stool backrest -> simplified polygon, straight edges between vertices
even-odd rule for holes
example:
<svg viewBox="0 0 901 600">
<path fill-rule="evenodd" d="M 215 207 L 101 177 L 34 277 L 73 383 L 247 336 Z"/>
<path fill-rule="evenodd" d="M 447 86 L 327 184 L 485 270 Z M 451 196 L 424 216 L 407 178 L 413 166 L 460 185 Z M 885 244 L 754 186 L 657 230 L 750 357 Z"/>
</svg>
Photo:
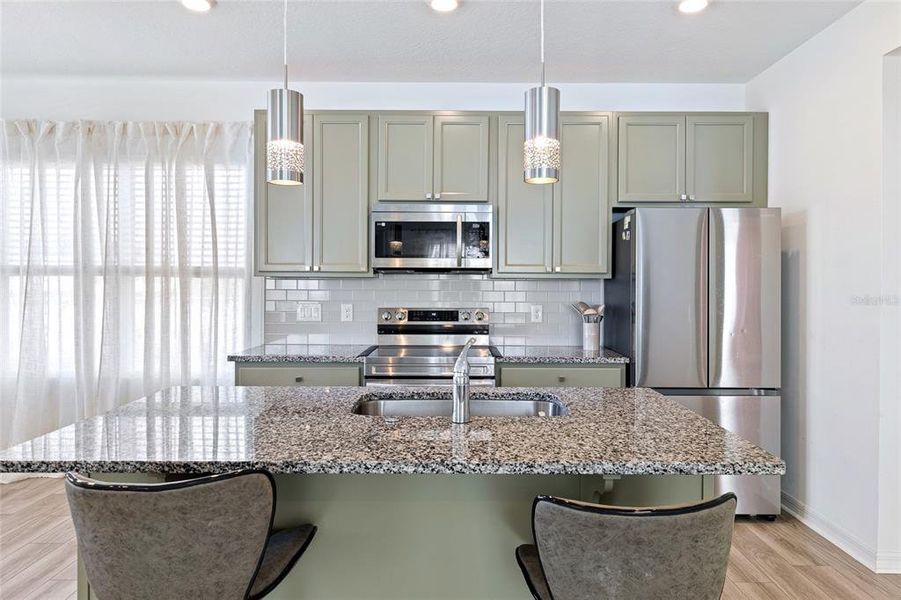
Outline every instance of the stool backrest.
<svg viewBox="0 0 901 600">
<path fill-rule="evenodd" d="M 266 472 L 248 470 L 164 484 L 121 484 L 100 482 L 72 473 L 66 475 L 66 491 L 76 533 L 79 552 L 92 591 L 100 600 L 188 598 L 242 599 L 246 597 L 259 568 L 271 526 L 275 507 L 275 491 L 273 477 Z"/>
<path fill-rule="evenodd" d="M 724 585 L 733 529 L 736 497 L 731 492 L 711 501 L 690 505 L 649 509 L 615 507 L 584 503 L 552 497 L 537 497 L 533 505 L 533 529 L 541 565 L 554 600 L 665 598 L 669 600 L 702 600 L 719 598 Z"/>
</svg>

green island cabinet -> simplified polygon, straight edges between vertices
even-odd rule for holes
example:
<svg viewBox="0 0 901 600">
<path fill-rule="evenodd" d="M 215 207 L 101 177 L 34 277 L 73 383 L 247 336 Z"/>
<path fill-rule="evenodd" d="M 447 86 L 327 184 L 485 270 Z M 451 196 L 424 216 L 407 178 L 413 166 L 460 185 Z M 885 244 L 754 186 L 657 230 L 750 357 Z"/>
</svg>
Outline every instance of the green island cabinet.
<svg viewBox="0 0 901 600">
<path fill-rule="evenodd" d="M 362 386 L 362 366 L 357 363 L 314 363 L 303 365 L 278 363 L 236 362 L 235 367 L 235 384 L 241 386 Z"/>
<path fill-rule="evenodd" d="M 553 185 L 532 185 L 524 183 L 522 174 L 524 127 L 521 115 L 512 116 L 500 115 L 498 123 L 498 230 L 496 274 L 502 276 L 595 276 L 609 273 L 610 183 L 612 144 L 610 132 L 611 114 L 564 114 L 561 118 L 561 166 L 560 181 Z"/>
<path fill-rule="evenodd" d="M 305 181 L 302 186 L 280 186 L 266 183 L 265 167 L 266 111 L 255 111 L 255 271 L 257 275 L 276 276 L 330 275 L 357 276 L 369 274 L 368 254 L 369 116 L 365 114 L 346 113 L 306 114 L 304 119 Z"/>
<path fill-rule="evenodd" d="M 507 387 L 625 387 L 625 365 L 614 363 L 590 364 L 557 364 L 549 363 L 527 364 L 514 363 L 506 364 L 501 361 L 497 365 L 498 386 Z"/>
<path fill-rule="evenodd" d="M 380 114 L 378 118 L 378 174 L 377 199 L 384 202 L 399 201 L 487 202 L 489 198 L 489 116 L 485 114 Z"/>
<path fill-rule="evenodd" d="M 616 204 L 629 206 L 686 202 L 723 205 L 738 204 L 766 206 L 767 196 L 767 113 L 617 113 L 617 137 Z"/>
</svg>

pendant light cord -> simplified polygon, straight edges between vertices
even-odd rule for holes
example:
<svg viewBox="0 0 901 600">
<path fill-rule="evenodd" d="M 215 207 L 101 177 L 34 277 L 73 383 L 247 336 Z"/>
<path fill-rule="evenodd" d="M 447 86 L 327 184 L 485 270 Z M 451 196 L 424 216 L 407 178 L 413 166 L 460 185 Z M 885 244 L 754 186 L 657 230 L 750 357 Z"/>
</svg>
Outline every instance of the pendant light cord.
<svg viewBox="0 0 901 600">
<path fill-rule="evenodd" d="M 287 48 L 287 22 L 288 0 L 284 0 L 283 15 L 283 51 L 284 73 L 284 88 L 288 89 L 288 71 Z"/>
<path fill-rule="evenodd" d="M 544 16 L 544 0 L 540 0 L 540 49 L 541 71 L 541 86 L 545 86 L 545 39 Z"/>
</svg>

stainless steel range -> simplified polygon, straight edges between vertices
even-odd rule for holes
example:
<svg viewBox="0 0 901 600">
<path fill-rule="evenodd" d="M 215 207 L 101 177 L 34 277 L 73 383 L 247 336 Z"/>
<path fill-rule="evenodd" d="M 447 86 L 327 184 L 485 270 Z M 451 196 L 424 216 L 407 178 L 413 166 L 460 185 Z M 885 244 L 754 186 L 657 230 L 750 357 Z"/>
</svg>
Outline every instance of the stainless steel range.
<svg viewBox="0 0 901 600">
<path fill-rule="evenodd" d="M 490 312 L 484 308 L 438 309 L 393 307 L 378 309 L 378 346 L 364 357 L 365 385 L 452 385 L 454 364 L 462 348 L 473 337 L 475 341 L 468 354 L 471 385 L 495 386 L 495 358 L 500 356 L 498 350 L 489 344 Z"/>
</svg>

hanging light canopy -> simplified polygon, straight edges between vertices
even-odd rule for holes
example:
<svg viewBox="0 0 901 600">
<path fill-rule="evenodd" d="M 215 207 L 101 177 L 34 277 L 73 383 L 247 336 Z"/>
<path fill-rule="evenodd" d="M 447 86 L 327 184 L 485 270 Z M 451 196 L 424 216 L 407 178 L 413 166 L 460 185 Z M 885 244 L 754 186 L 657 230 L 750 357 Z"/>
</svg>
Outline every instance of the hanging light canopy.
<svg viewBox="0 0 901 600">
<path fill-rule="evenodd" d="M 288 88 L 287 39 L 287 0 L 285 0 L 283 15 L 283 41 L 284 87 L 270 90 L 268 99 L 267 120 L 267 182 L 282 185 L 303 185 L 304 177 L 303 112 L 303 94 Z"/>
<path fill-rule="evenodd" d="M 559 89 L 545 86 L 544 15 L 544 0 L 540 0 L 540 43 L 541 65 L 541 84 L 526 91 L 525 98 L 524 182 L 531 184 L 547 184 L 557 182 L 559 178 L 560 160 L 560 137 L 559 132 L 560 94 Z"/>
</svg>

